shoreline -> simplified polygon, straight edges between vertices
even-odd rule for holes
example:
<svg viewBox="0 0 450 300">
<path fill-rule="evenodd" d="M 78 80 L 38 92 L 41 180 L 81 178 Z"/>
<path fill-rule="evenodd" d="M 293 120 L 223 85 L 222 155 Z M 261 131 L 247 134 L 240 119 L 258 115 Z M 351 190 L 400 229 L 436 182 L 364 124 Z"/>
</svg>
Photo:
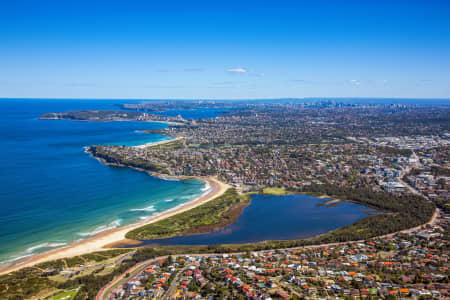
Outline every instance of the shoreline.
<svg viewBox="0 0 450 300">
<path fill-rule="evenodd" d="M 128 231 L 138 228 L 142 226 L 156 222 L 186 211 L 201 205 L 223 194 L 228 189 L 228 185 L 223 183 L 212 177 L 206 178 L 190 178 L 193 179 L 200 179 L 206 181 L 210 186 L 209 191 L 190 201 L 156 215 L 151 216 L 147 219 L 128 225 L 104 231 L 92 237 L 71 243 L 67 246 L 31 256 L 30 258 L 23 262 L 0 270 L 0 276 L 20 269 L 26 267 L 30 267 L 43 262 L 76 256 L 94 252 L 110 250 L 109 246 L 126 239 L 125 236 Z"/>
</svg>

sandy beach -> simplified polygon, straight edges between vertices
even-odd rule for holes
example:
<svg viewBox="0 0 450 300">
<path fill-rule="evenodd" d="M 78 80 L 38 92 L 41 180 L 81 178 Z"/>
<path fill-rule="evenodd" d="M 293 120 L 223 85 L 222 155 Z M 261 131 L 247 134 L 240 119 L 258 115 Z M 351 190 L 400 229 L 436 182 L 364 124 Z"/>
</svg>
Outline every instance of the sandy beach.
<svg viewBox="0 0 450 300">
<path fill-rule="evenodd" d="M 136 146 L 132 146 L 135 148 L 145 148 L 154 146 L 161 145 L 176 141 L 181 140 L 184 138 L 182 137 L 177 137 L 177 138 L 166 140 L 161 141 L 157 142 L 152 142 Z"/>
<path fill-rule="evenodd" d="M 140 222 L 126 226 L 102 232 L 95 236 L 72 244 L 66 247 L 53 250 L 40 254 L 38 254 L 19 264 L 6 268 L 0 271 L 0 275 L 8 273 L 25 267 L 29 267 L 44 262 L 63 258 L 76 256 L 98 251 L 102 251 L 112 249 L 107 247 L 125 239 L 125 236 L 128 231 L 135 229 L 144 225 L 153 223 L 186 211 L 203 204 L 223 194 L 229 187 L 228 185 L 223 183 L 212 177 L 204 178 L 200 178 L 196 177 L 196 179 L 200 179 L 208 182 L 210 189 L 198 198 L 155 216 L 149 218 Z"/>
</svg>

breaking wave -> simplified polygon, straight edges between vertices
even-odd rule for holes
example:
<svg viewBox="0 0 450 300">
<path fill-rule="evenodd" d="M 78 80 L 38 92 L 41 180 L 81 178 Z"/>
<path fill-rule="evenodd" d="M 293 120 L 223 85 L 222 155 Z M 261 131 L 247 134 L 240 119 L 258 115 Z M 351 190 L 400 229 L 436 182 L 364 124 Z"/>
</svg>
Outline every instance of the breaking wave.
<svg viewBox="0 0 450 300">
<path fill-rule="evenodd" d="M 41 244 L 31 247 L 26 250 L 27 253 L 31 253 L 35 252 L 35 250 L 43 248 L 53 248 L 60 247 L 68 244 L 64 242 L 55 242 L 53 243 L 45 243 Z"/>
<path fill-rule="evenodd" d="M 9 259 L 4 262 L 11 262 L 23 259 L 31 256 L 41 251 L 37 251 L 35 250 L 44 249 L 56 248 L 61 247 L 67 245 L 67 243 L 63 242 L 46 242 L 48 243 L 44 243 L 30 247 L 24 251 L 20 253 L 15 256 L 13 256 Z"/>
<path fill-rule="evenodd" d="M 93 236 L 104 231 L 112 229 L 119 227 L 121 223 L 121 219 L 118 219 L 114 221 L 107 225 L 103 225 L 96 228 L 93 231 L 89 232 L 82 232 L 78 233 L 78 235 L 83 236 Z"/>
<path fill-rule="evenodd" d="M 211 188 L 211 186 L 209 182 L 207 182 L 203 188 L 200 190 L 203 192 L 209 191 Z"/>
<path fill-rule="evenodd" d="M 130 209 L 130 211 L 156 211 L 155 207 L 153 206 L 155 205 L 151 205 L 145 208 L 134 209 Z"/>
</svg>

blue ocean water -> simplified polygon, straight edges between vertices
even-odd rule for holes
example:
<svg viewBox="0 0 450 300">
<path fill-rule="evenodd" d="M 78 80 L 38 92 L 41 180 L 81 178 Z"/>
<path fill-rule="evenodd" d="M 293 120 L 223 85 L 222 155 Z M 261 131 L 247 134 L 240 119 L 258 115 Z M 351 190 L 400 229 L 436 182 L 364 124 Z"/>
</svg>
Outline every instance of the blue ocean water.
<svg viewBox="0 0 450 300">
<path fill-rule="evenodd" d="M 279 196 L 254 194 L 250 205 L 246 207 L 236 222 L 222 229 L 205 234 L 201 234 L 143 241 L 141 245 L 202 245 L 247 243 L 271 240 L 286 240 L 312 237 L 353 223 L 367 216 L 363 210 L 368 208 L 364 206 L 349 202 L 342 202 L 337 205 L 328 207 L 321 205 L 328 200 L 306 195 L 287 195 Z"/>
<path fill-rule="evenodd" d="M 220 115 L 221 112 L 225 112 L 230 110 L 231 109 L 220 108 L 222 109 L 206 108 L 201 108 L 197 109 L 181 110 L 174 109 L 168 110 L 162 113 L 158 112 L 154 112 L 152 113 L 158 114 L 162 114 L 168 116 L 176 116 L 181 115 L 186 119 L 191 119 L 210 118 L 214 118 L 219 115 Z"/>
<path fill-rule="evenodd" d="M 71 110 L 94 109 L 118 109 L 113 105 L 119 101 L 99 100 L 12 100 L 0 99 L 0 205 L 0 261 L 9 261 L 65 245 L 73 241 L 85 238 L 107 229 L 132 223 L 156 213 L 175 207 L 203 193 L 205 186 L 203 182 L 198 180 L 170 181 L 155 178 L 145 173 L 125 168 L 112 167 L 104 165 L 84 152 L 83 147 L 94 144 L 115 144 L 135 145 L 167 139 L 164 135 L 140 133 L 136 130 L 164 128 L 167 124 L 143 122 L 78 122 L 58 120 L 41 120 L 37 119 L 42 113 Z"/>
</svg>

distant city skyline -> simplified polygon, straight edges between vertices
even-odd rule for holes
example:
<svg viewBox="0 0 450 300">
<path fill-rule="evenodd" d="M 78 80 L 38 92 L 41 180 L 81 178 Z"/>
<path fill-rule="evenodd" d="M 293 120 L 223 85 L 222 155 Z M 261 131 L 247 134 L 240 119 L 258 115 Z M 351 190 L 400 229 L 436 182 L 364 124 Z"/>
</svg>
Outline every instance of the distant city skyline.
<svg viewBox="0 0 450 300">
<path fill-rule="evenodd" d="M 317 97 L 450 98 L 450 1 L 229 1 L 221 3 L 213 1 L 165 1 L 159 4 L 152 1 L 18 1 L 2 2 L 0 12 L 0 97 L 57 98 L 162 99 L 236 99 Z"/>
</svg>

